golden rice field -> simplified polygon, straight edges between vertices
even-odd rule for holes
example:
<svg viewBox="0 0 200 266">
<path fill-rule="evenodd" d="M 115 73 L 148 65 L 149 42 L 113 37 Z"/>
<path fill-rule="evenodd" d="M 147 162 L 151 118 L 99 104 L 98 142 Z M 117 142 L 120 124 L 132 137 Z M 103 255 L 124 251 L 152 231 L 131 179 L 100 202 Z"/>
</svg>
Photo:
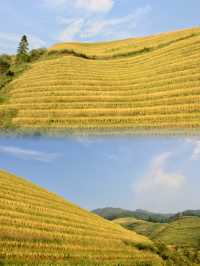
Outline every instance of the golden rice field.
<svg viewBox="0 0 200 266">
<path fill-rule="evenodd" d="M 159 257 L 148 248 L 154 244 L 146 237 L 122 228 L 121 226 L 105 220 L 74 205 L 60 197 L 48 192 L 29 182 L 3 171 L 0 171 L 0 262 L 11 261 L 14 263 L 8 265 L 25 265 L 22 263 L 27 263 L 26 265 L 109 265 L 133 266 L 160 265 L 164 265 Z M 146 248 L 142 250 L 137 249 L 139 244 L 143 244 Z"/>
<path fill-rule="evenodd" d="M 92 133 L 110 133 L 126 132 L 131 133 L 140 132 L 191 131 L 197 131 L 200 127 L 200 28 L 195 28 L 180 31 L 141 38 L 136 38 L 113 42 L 88 44 L 80 43 L 69 43 L 57 44 L 49 48 L 49 57 L 32 64 L 29 70 L 25 71 L 21 76 L 10 83 L 7 89 L 8 100 L 0 106 L 0 112 L 13 110 L 12 125 L 23 131 L 39 131 L 73 133 L 87 132 Z"/>
</svg>

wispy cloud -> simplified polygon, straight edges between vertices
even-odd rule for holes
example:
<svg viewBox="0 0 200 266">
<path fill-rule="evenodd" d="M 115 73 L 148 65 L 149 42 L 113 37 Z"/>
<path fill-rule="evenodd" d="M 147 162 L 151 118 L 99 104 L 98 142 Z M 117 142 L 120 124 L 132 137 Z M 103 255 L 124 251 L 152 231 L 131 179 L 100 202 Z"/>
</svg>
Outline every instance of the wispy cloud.
<svg viewBox="0 0 200 266">
<path fill-rule="evenodd" d="M 91 20 L 86 23 L 84 32 L 81 35 L 81 37 L 86 38 L 94 37 L 100 34 L 105 37 L 112 38 L 125 37 L 129 37 L 133 34 L 134 30 L 145 16 L 151 11 L 151 7 L 150 6 L 146 6 L 142 8 L 139 8 L 128 15 L 127 16 L 110 19 Z"/>
<path fill-rule="evenodd" d="M 148 172 L 139 182 L 137 186 L 137 190 L 142 193 L 145 193 L 146 191 L 164 188 L 166 189 L 168 188 L 174 190 L 179 190 L 181 187 L 185 179 L 184 176 L 181 175 L 177 173 L 169 173 L 165 168 L 168 161 L 171 155 L 171 153 L 162 153 L 154 158 L 151 163 L 150 168 Z"/>
<path fill-rule="evenodd" d="M 12 33 L 0 32 L 0 53 L 6 53 L 9 51 L 16 51 L 17 49 L 18 44 L 22 36 L 23 35 Z M 28 38 L 30 46 L 30 49 L 34 49 L 47 46 L 46 45 L 46 42 L 38 37 L 33 35 L 29 35 L 28 33 Z"/>
<path fill-rule="evenodd" d="M 62 9 L 68 7 L 76 9 L 81 9 L 90 12 L 107 12 L 111 10 L 114 4 L 114 1 L 112 0 L 43 0 L 43 1 L 47 7 L 55 9 L 62 8 Z"/>
<path fill-rule="evenodd" d="M 54 161 L 62 156 L 61 154 L 51 153 L 47 153 L 35 150 L 26 149 L 18 148 L 20 147 L 8 146 L 0 146 L 0 154 L 5 154 L 16 157 L 17 158 L 25 160 L 31 160 L 43 162 L 49 163 Z"/>
<path fill-rule="evenodd" d="M 182 205 L 182 201 L 184 193 L 187 189 L 187 178 L 182 174 L 178 171 L 172 172 L 167 169 L 168 164 L 173 155 L 172 153 L 166 152 L 167 153 L 162 153 L 156 156 L 151 162 L 149 168 L 144 176 L 138 178 L 137 182 L 133 186 L 135 197 L 135 204 L 141 208 L 157 211 L 171 211 L 176 210 Z"/>
<path fill-rule="evenodd" d="M 94 16 L 88 16 L 84 18 L 75 18 L 70 20 L 64 18 L 60 18 L 59 21 L 65 28 L 59 35 L 57 39 L 60 41 L 78 40 L 87 41 L 91 38 L 97 37 L 104 40 L 109 39 L 125 38 L 130 37 L 134 35 L 134 31 L 137 27 L 150 13 L 152 9 L 150 5 L 146 5 L 135 10 L 128 15 L 123 17 L 109 18 L 100 17 L 94 18 Z"/>
<path fill-rule="evenodd" d="M 84 137 L 78 136 L 73 139 L 79 144 L 84 147 L 87 148 L 93 145 L 101 142 L 101 139 L 98 139 L 90 137 L 88 137 L 90 138 L 86 137 L 82 136 Z"/>
<path fill-rule="evenodd" d="M 66 27 L 59 35 L 57 39 L 62 42 L 69 41 L 73 41 L 76 35 L 80 34 L 83 24 L 84 20 L 82 19 L 77 19 L 79 20 L 74 20 L 69 23 Z"/>
<path fill-rule="evenodd" d="M 186 143 L 189 143 L 187 144 L 191 145 L 192 150 L 190 159 L 192 160 L 196 160 L 200 159 L 200 139 L 196 138 L 188 138 L 187 140 L 186 138 Z"/>
<path fill-rule="evenodd" d="M 82 8 L 89 11 L 94 12 L 107 12 L 111 10 L 114 4 L 114 1 L 112 0 L 78 0 L 74 1 L 74 6 L 77 8 Z"/>
</svg>

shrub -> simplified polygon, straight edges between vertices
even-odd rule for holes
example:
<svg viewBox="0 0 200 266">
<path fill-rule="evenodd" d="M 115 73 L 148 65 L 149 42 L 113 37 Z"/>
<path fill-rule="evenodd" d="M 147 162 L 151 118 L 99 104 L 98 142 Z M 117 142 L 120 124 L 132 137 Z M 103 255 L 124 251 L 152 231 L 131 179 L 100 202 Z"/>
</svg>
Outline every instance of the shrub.
<svg viewBox="0 0 200 266">
<path fill-rule="evenodd" d="M 153 252 L 157 252 L 157 248 L 155 247 L 151 244 L 141 243 L 139 243 L 134 246 L 140 250 L 144 250 Z"/>
<path fill-rule="evenodd" d="M 158 255 L 164 259 L 164 260 L 168 260 L 171 256 L 172 254 L 168 247 L 163 243 L 161 242 L 157 242 L 156 245 L 158 252 L 157 250 Z"/>
<path fill-rule="evenodd" d="M 7 55 L 1 55 L 0 58 L 0 74 L 5 74 L 7 72 L 11 65 L 11 57 Z"/>
<path fill-rule="evenodd" d="M 47 49 L 45 48 L 40 48 L 38 49 L 34 49 L 30 51 L 29 58 L 30 61 L 34 61 L 39 59 L 44 55 L 47 53 Z"/>
</svg>

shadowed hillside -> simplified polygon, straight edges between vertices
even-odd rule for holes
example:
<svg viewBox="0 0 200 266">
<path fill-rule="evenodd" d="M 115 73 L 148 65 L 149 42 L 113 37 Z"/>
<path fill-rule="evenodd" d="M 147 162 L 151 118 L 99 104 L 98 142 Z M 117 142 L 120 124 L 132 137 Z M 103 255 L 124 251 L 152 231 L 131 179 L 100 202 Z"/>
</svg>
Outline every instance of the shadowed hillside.
<svg viewBox="0 0 200 266">
<path fill-rule="evenodd" d="M 120 226 L 105 220 L 78 207 L 53 194 L 46 191 L 20 178 L 2 171 L 0 172 L 0 260 L 3 265 L 25 265 L 42 265 L 119 265 L 129 266 L 150 265 L 163 265 L 161 259 L 152 251 L 154 248 L 153 243 L 147 238 L 134 232 L 130 232 Z M 142 251 L 139 247 L 140 244 L 144 247 Z"/>
<path fill-rule="evenodd" d="M 183 217 L 185 216 L 178 218 L 167 225 L 165 229 L 158 232 L 155 236 L 155 238 L 160 240 L 164 242 L 169 245 L 185 246 L 189 246 L 194 247 L 192 246 L 199 247 L 200 250 L 200 217 Z"/>
<path fill-rule="evenodd" d="M 159 251 L 159 255 L 163 257 L 163 259 L 167 261 L 167 265 L 179 265 L 183 266 L 185 265 L 192 266 L 200 265 L 200 217 L 194 216 L 193 217 L 187 216 L 186 217 L 182 216 L 182 217 L 177 218 L 168 223 L 156 223 L 139 220 L 132 218 L 120 218 L 113 221 L 117 224 L 119 224 L 125 228 L 138 233 L 149 237 L 154 242 L 157 247 Z"/>
<path fill-rule="evenodd" d="M 0 104 L 0 120 L 9 119 L 10 126 L 21 132 L 61 132 L 65 134 L 70 133 L 130 133 L 135 134 L 148 129 L 148 132 L 180 132 L 198 130 L 200 126 L 200 93 L 199 89 L 200 83 L 199 59 L 200 53 L 200 28 L 186 30 L 146 37 L 113 42 L 92 44 L 71 43 L 57 44 L 50 48 L 47 55 L 30 64 L 29 68 L 7 85 L 5 92 L 5 101 Z"/>
<path fill-rule="evenodd" d="M 200 217 L 191 216 L 183 216 L 178 218 L 177 218 L 168 223 L 160 224 L 162 223 L 154 223 L 136 219 L 132 218 L 120 218 L 113 221 L 118 224 L 119 224 L 128 229 L 144 235 L 149 237 L 150 239 L 157 240 L 161 241 L 168 245 L 171 245 L 187 247 L 196 247 L 200 249 Z"/>
<path fill-rule="evenodd" d="M 156 222 L 158 223 L 152 222 L 150 222 L 129 217 L 125 218 L 119 218 L 114 220 L 115 224 L 119 224 L 128 229 L 134 231 L 138 233 L 149 237 L 150 238 L 156 238 L 156 237 L 159 233 L 161 231 L 165 229 L 167 225 L 167 223 L 162 223 Z"/>
</svg>

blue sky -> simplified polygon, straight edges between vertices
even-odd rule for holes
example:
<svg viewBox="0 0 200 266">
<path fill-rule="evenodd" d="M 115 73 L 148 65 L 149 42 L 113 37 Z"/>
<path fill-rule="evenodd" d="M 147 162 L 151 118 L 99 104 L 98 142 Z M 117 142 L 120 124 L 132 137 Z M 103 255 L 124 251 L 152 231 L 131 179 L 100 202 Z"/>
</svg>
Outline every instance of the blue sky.
<svg viewBox="0 0 200 266">
<path fill-rule="evenodd" d="M 130 209 L 141 208 L 154 211 L 169 212 L 174 212 L 186 209 L 199 209 L 200 197 L 199 190 L 200 184 L 199 173 L 200 151 L 200 140 L 195 138 L 141 138 L 118 137 L 108 138 L 52 138 L 6 138 L 0 137 L 0 168 L 24 177 L 45 188 L 60 195 L 84 208 L 91 209 L 108 206 L 119 207 Z"/>
<path fill-rule="evenodd" d="M 128 0 L 28 0 L 30 1 L 22 0 L 19 1 L 7 0 L 1 1 L 0 18 L 0 53 L 14 53 L 20 38 L 22 34 L 27 34 L 30 42 L 31 48 L 35 48 L 49 46 L 57 42 L 70 41 L 99 41 L 147 35 L 165 31 L 169 31 L 196 26 L 199 26 L 200 22 L 199 12 L 200 8 L 200 0 L 170 0 L 166 1 L 154 0 L 136 0 L 132 1 Z"/>
</svg>

